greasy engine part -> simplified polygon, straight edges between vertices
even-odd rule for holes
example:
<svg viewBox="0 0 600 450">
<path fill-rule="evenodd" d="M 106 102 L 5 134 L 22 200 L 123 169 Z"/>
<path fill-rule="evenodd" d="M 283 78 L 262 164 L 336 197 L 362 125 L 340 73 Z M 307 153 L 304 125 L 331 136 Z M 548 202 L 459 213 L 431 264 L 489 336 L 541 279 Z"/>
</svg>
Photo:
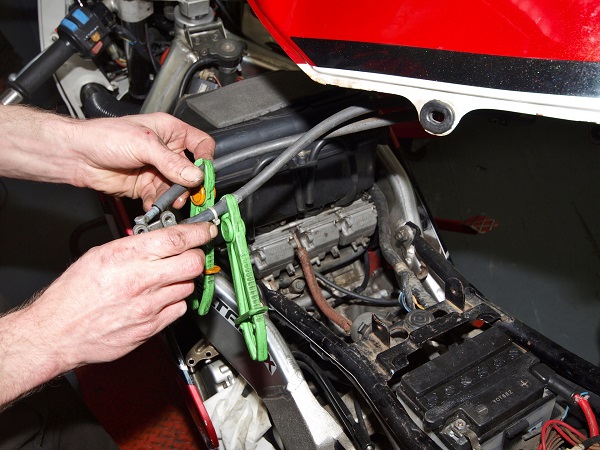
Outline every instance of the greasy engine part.
<svg viewBox="0 0 600 450">
<path fill-rule="evenodd" d="M 339 258 L 341 249 L 348 247 L 355 253 L 359 251 L 358 246 L 365 247 L 374 231 L 377 224 L 377 216 L 373 204 L 364 199 L 360 199 L 345 207 L 333 207 L 315 216 L 299 221 L 291 222 L 274 230 L 256 237 L 255 241 L 250 246 L 251 259 L 254 266 L 256 277 L 260 279 L 270 275 L 275 277 L 279 276 L 279 272 L 286 269 L 293 274 L 294 251 L 293 238 L 294 231 L 298 232 L 299 238 L 311 259 L 318 258 L 322 261 L 328 253 Z"/>
</svg>

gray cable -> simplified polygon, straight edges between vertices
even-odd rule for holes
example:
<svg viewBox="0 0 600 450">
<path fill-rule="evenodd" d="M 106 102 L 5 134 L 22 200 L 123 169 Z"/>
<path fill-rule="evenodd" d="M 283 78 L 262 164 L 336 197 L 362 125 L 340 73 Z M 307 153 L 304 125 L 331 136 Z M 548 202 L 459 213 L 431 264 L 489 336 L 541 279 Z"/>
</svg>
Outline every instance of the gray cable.
<svg viewBox="0 0 600 450">
<path fill-rule="evenodd" d="M 216 172 L 237 163 L 245 160 L 281 150 L 291 145 L 303 136 L 303 133 L 293 135 L 269 141 L 252 146 L 214 160 L 213 165 Z M 390 126 L 396 123 L 412 119 L 414 119 L 414 111 L 407 111 L 405 112 L 392 113 L 382 117 L 374 117 L 365 119 L 342 127 L 324 136 L 323 139 L 333 138 L 383 127 Z M 177 198 L 187 191 L 187 188 L 176 183 L 168 189 L 153 205 L 152 209 L 144 215 L 149 223 L 163 211 L 170 207 Z"/>
<path fill-rule="evenodd" d="M 215 159 L 214 164 L 215 171 L 217 171 L 244 160 L 281 150 L 291 145 L 304 135 L 304 133 L 297 134 L 269 141 L 255 145 L 225 156 Z M 340 128 L 324 136 L 323 139 L 333 138 L 360 132 L 393 125 L 400 122 L 414 118 L 414 112 L 410 111 L 406 113 L 394 113 L 381 117 L 375 117 L 364 119 Z"/>
<path fill-rule="evenodd" d="M 351 106 L 327 118 L 305 133 L 254 178 L 233 193 L 239 203 L 253 193 L 271 178 L 293 158 L 298 153 L 308 145 L 334 128 L 348 121 L 360 116 L 374 112 L 372 109 L 358 106 Z M 190 223 L 210 221 L 216 219 L 215 214 L 219 216 L 227 211 L 227 206 L 225 201 L 222 199 L 216 203 L 212 211 L 208 210 L 186 220 L 182 223 Z"/>
</svg>

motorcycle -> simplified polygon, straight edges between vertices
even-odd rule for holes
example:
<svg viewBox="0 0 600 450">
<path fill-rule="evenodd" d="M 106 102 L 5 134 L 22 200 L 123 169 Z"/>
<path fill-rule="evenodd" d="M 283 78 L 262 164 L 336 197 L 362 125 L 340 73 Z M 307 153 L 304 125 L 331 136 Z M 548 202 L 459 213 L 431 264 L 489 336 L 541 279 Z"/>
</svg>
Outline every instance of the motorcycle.
<svg viewBox="0 0 600 450">
<path fill-rule="evenodd" d="M 207 252 L 212 255 L 186 316 L 164 332 L 185 380 L 206 448 L 235 448 L 238 429 L 254 430 L 247 448 L 324 449 L 501 449 L 557 448 L 562 443 L 589 449 L 598 444 L 597 420 L 600 369 L 571 353 L 491 303 L 450 262 L 432 218 L 397 153 L 394 140 L 423 136 L 398 132 L 398 124 L 419 124 L 430 136 L 450 134 L 468 111 L 490 109 L 600 123 L 600 105 L 597 100 L 598 52 L 593 6 L 579 1 L 558 19 L 533 4 L 490 7 L 486 2 L 473 2 L 467 13 L 454 11 L 451 5 L 428 5 L 412 1 L 380 3 L 367 11 L 359 2 L 278 2 L 271 0 L 183 0 L 177 3 L 115 0 L 71 3 L 55 0 L 39 2 L 42 54 L 13 78 L 0 100 L 4 104 L 21 102 L 52 74 L 73 117 L 111 117 L 160 111 L 170 113 L 211 134 L 217 143 L 214 162 L 202 161 L 206 182 L 188 214 L 178 216 L 167 207 L 182 191 L 176 189 L 145 214 L 119 201 L 106 204 L 123 235 L 145 232 L 180 222 L 221 221 L 222 235 Z M 252 415 L 234 416 L 217 433 L 212 421 L 222 400 L 249 405 Z M 584 415 L 582 430 L 571 431 L 562 420 L 570 406 Z"/>
</svg>

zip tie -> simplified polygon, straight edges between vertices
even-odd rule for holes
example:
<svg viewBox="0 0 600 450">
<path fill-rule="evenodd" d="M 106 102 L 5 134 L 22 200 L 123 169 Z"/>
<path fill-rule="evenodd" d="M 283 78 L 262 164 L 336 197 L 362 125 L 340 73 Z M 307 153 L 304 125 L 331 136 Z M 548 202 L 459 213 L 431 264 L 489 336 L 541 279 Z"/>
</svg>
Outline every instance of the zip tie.
<svg viewBox="0 0 600 450">
<path fill-rule="evenodd" d="M 207 207 L 206 211 L 207 210 L 208 210 L 212 212 L 213 216 L 212 222 L 217 226 L 220 225 L 221 221 L 220 222 L 219 216 L 217 212 L 214 207 Z"/>
</svg>

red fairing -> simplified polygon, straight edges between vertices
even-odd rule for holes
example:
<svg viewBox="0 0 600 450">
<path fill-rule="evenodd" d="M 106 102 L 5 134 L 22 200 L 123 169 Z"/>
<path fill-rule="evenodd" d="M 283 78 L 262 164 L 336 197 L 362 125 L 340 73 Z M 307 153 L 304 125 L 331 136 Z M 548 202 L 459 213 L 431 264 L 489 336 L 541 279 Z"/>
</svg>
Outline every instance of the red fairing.
<svg viewBox="0 0 600 450">
<path fill-rule="evenodd" d="M 452 2 L 428 2 L 421 0 L 384 0 L 373 2 L 351 0 L 248 0 L 254 11 L 267 29 L 296 63 L 312 63 L 290 38 L 305 38 L 372 43 L 498 56 L 569 61 L 600 62 L 600 2 L 592 0 L 479 0 Z"/>
</svg>

